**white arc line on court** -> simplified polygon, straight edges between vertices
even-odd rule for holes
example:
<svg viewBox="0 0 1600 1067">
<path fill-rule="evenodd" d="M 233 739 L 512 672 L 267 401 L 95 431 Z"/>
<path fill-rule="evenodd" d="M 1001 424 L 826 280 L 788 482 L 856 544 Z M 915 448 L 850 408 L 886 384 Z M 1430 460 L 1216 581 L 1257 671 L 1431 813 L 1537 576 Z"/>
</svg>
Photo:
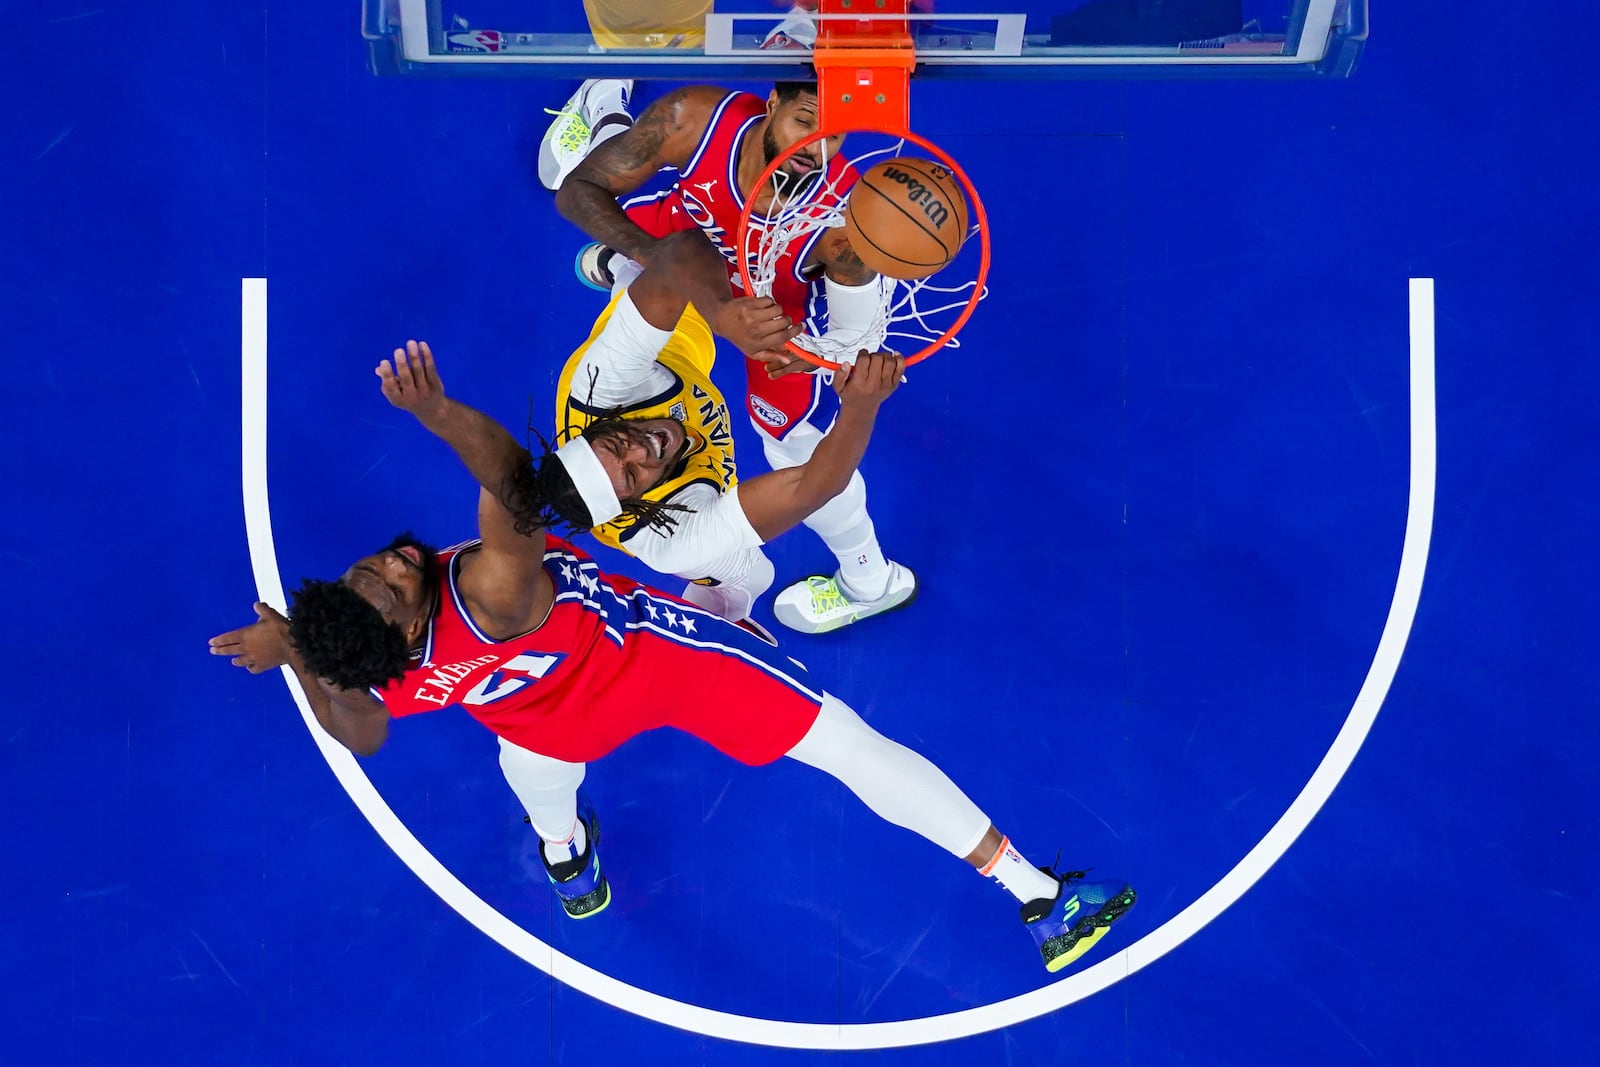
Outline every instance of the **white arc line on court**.
<svg viewBox="0 0 1600 1067">
<path fill-rule="evenodd" d="M 565 955 L 506 918 L 441 865 L 389 808 L 352 755 L 320 728 L 292 671 L 282 673 L 310 732 L 334 774 L 382 839 L 431 890 L 472 924 L 509 951 L 567 985 L 612 1006 L 670 1026 L 730 1040 L 781 1047 L 836 1050 L 899 1047 L 957 1039 L 1024 1022 L 1079 1001 L 1142 969 L 1178 947 L 1240 898 L 1278 861 L 1326 803 L 1367 737 L 1397 671 L 1418 606 L 1431 538 L 1436 470 L 1433 279 L 1410 280 L 1410 483 L 1407 522 L 1398 575 L 1386 623 L 1364 682 L 1343 725 L 1304 788 L 1270 830 L 1215 886 L 1156 930 L 1107 959 L 1036 990 L 1001 1001 L 936 1016 L 880 1023 L 838 1024 L 801 1023 L 732 1014 L 674 1000 L 619 981 Z M 243 494 L 249 547 L 259 598 L 282 611 L 286 604 L 272 539 L 266 476 L 266 280 L 242 280 Z"/>
</svg>

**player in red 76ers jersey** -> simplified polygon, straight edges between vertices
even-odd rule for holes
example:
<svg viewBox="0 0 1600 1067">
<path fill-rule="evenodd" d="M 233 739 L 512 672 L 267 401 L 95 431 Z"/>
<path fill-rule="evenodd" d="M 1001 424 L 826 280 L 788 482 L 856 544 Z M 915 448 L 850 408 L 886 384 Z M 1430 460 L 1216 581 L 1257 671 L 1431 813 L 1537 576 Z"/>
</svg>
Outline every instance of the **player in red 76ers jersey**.
<svg viewBox="0 0 1600 1067">
<path fill-rule="evenodd" d="M 1126 882 L 1085 882 L 1082 874 L 1031 866 L 972 801 L 930 761 L 881 735 L 784 655 L 733 623 L 646 585 L 602 573 L 586 556 L 555 536 L 523 537 L 501 492 L 531 457 L 498 422 L 435 391 L 418 390 L 407 360 L 383 366 L 385 395 L 453 447 L 480 484 L 479 538 L 439 552 L 406 535 L 356 562 L 335 582 L 307 581 L 294 595 L 289 619 L 258 602 L 257 623 L 211 638 L 210 650 L 255 673 L 287 664 L 294 671 L 322 728 L 352 751 L 369 756 L 385 743 L 391 718 L 459 706 L 499 736 L 502 767 L 540 837 L 546 871 L 568 915 L 584 919 L 607 907 L 611 891 L 599 860 L 597 819 L 577 797 L 587 764 L 643 730 L 674 725 L 746 764 L 764 764 L 786 755 L 835 777 L 882 817 L 926 837 L 1000 883 L 1020 901 L 1022 916 L 1048 968 L 1055 971 L 1085 953 L 1135 901 Z"/>
<path fill-rule="evenodd" d="M 606 115 L 563 114 L 551 130 L 580 121 L 596 135 L 583 146 L 581 160 L 560 180 L 556 203 L 562 214 L 613 252 L 610 280 L 620 288 L 656 255 L 659 242 L 672 233 L 699 227 L 723 254 L 728 283 L 742 293 L 745 279 L 734 248 L 740 211 L 749 198 L 758 224 L 774 190 L 755 186 L 768 163 L 817 128 L 815 83 L 780 83 L 767 98 L 705 85 L 677 89 L 653 104 L 629 126 L 619 82 L 590 82 L 575 100 L 610 101 Z M 865 484 L 858 473 L 849 488 L 806 520 L 838 560 L 834 575 L 812 575 L 782 590 L 773 606 L 776 619 L 799 632 L 822 633 L 907 604 L 916 596 L 916 578 L 910 569 L 885 557 L 866 506 Z M 747 411 L 773 469 L 804 464 L 837 415 L 837 404 L 822 374 L 788 372 L 812 366 L 785 353 L 763 353 L 744 323 L 711 325 L 746 353 Z M 860 338 L 877 311 L 879 279 L 859 261 L 840 228 L 827 228 L 792 247 L 779 262 L 770 314 L 801 323 L 825 305 L 829 335 Z M 816 177 L 825 170 L 847 190 L 855 175 L 838 152 L 842 136 L 812 144 L 789 158 L 778 173 L 782 182 L 812 187 L 811 196 L 827 195 Z M 615 197 L 635 191 L 664 167 L 676 169 L 677 180 L 668 192 L 620 205 Z"/>
</svg>

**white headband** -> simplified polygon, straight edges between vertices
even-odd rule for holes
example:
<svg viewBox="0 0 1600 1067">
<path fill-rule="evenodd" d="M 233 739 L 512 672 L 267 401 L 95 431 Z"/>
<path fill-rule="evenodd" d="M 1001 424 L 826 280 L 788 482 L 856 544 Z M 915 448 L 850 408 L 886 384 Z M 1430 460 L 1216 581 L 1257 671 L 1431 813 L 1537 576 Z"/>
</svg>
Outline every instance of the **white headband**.
<svg viewBox="0 0 1600 1067">
<path fill-rule="evenodd" d="M 590 515 L 593 526 L 605 525 L 623 514 L 623 510 L 610 477 L 596 456 L 590 443 L 581 435 L 556 450 L 555 456 L 563 465 Z"/>
</svg>

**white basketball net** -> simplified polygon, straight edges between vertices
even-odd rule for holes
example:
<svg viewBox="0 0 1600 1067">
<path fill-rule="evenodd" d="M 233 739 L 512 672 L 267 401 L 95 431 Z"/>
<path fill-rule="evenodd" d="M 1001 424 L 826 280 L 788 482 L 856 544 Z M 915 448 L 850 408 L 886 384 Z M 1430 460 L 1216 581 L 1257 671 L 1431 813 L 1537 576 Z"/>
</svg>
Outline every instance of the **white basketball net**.
<svg viewBox="0 0 1600 1067">
<path fill-rule="evenodd" d="M 946 325 L 935 325 L 940 316 L 957 313 L 968 304 L 976 280 L 953 286 L 935 284 L 926 279 L 908 281 L 879 276 L 878 313 L 866 331 L 837 331 L 832 325 L 822 334 L 807 332 L 796 337 L 793 342 L 821 358 L 837 363 L 853 363 L 859 350 L 882 351 L 920 350 L 939 339 Z M 839 195 L 839 178 L 826 178 L 827 156 L 811 182 L 773 180 L 774 196 L 764 224 L 752 216 L 749 239 L 755 246 L 743 249 L 748 267 L 749 292 L 756 296 L 770 296 L 780 260 L 789 248 L 820 229 L 844 226 L 844 198 Z M 877 157 L 898 155 L 906 142 L 901 139 L 889 147 L 869 152 L 851 161 L 856 171 L 865 172 Z M 958 336 L 948 340 L 947 347 L 960 348 Z M 813 194 L 815 181 L 827 182 Z M 977 232 L 975 223 L 967 236 Z M 987 288 L 978 299 L 987 297 Z"/>
</svg>

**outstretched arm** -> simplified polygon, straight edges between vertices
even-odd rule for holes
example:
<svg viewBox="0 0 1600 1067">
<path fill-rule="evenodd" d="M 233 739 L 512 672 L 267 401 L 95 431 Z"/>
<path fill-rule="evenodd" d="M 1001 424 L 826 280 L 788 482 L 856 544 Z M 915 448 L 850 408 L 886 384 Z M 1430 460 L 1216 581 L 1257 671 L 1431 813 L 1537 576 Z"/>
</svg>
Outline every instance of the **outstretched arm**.
<svg viewBox="0 0 1600 1067">
<path fill-rule="evenodd" d="M 834 386 L 841 399 L 839 417 L 805 464 L 764 474 L 739 484 L 738 500 L 750 524 L 764 542 L 795 526 L 845 489 L 860 463 L 870 439 L 880 405 L 898 385 L 905 367 L 902 356 L 863 353 L 853 366 L 835 371 Z"/>
<path fill-rule="evenodd" d="M 833 228 L 823 235 L 814 246 L 807 261 L 807 269 L 823 268 L 823 283 L 828 303 L 828 337 L 843 345 L 870 348 L 881 342 L 883 336 L 875 328 L 880 319 L 881 286 L 890 283 L 865 264 L 855 252 L 843 228 Z M 812 373 L 816 366 L 780 345 L 767 352 L 749 353 L 766 364 L 768 377 L 774 379 L 793 373 Z"/>
<path fill-rule="evenodd" d="M 395 406 L 412 412 L 430 431 L 449 443 L 481 486 L 478 514 L 482 547 L 458 586 L 471 602 L 498 625 L 510 620 L 523 620 L 548 592 L 540 578 L 546 542 L 543 536 L 519 534 L 508 500 L 513 473 L 531 463 L 531 455 L 501 424 L 484 413 L 447 397 L 428 344 L 412 341 L 376 368 L 386 398 Z"/>
<path fill-rule="evenodd" d="M 394 349 L 393 362 L 384 359 L 374 371 L 381 381 L 382 392 L 392 405 L 412 413 L 425 427 L 449 444 L 482 487 L 498 495 L 507 471 L 527 457 L 526 449 L 495 419 L 446 395 L 431 350 L 426 342 L 408 341 L 405 347 Z"/>
<path fill-rule="evenodd" d="M 511 514 L 504 504 L 507 476 L 519 465 L 530 462 L 529 452 L 497 420 L 446 395 L 431 350 L 426 342 L 408 341 L 405 347 L 394 350 L 393 361 L 383 360 L 376 369 L 384 395 L 392 405 L 412 413 L 429 430 L 449 444 L 490 498 L 479 506 L 480 532 L 487 546 L 529 553 L 542 560 L 543 545 L 515 533 Z"/>
<path fill-rule="evenodd" d="M 638 188 L 662 167 L 686 165 L 718 104 L 728 91 L 714 86 L 689 86 L 669 93 L 646 109 L 628 131 L 596 146 L 566 178 L 556 196 L 556 206 L 561 215 L 595 239 L 648 267 L 658 240 L 630 220 L 615 198 Z"/>
<path fill-rule="evenodd" d="M 782 348 L 784 342 L 797 335 L 803 327 L 790 322 L 777 302 L 768 297 L 735 297 L 728 281 L 725 259 L 699 229 L 673 234 L 658 243 L 653 262 L 628 289 L 629 296 L 647 322 L 660 329 L 673 330 L 686 302 L 694 304 L 714 331 L 748 354 Z"/>
<path fill-rule="evenodd" d="M 209 645 L 210 654 L 231 657 L 232 665 L 246 668 L 254 674 L 287 665 L 294 671 L 319 723 L 331 736 L 357 755 L 373 755 L 387 740 L 389 715 L 383 705 L 366 692 L 340 689 L 308 671 L 290 640 L 287 619 L 267 604 L 258 601 L 254 606 L 258 619 L 253 624 L 210 638 Z"/>
</svg>

